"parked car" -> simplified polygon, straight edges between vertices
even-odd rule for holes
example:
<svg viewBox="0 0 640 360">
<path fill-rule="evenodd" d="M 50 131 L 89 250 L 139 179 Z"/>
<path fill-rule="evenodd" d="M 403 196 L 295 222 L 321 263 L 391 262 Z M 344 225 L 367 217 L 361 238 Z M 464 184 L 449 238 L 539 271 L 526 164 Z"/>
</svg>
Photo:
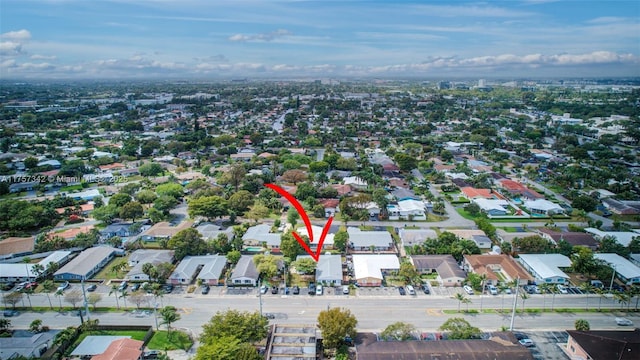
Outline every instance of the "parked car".
<svg viewBox="0 0 640 360">
<path fill-rule="evenodd" d="M 300 292 L 300 288 L 298 286 L 294 286 L 292 290 L 292 292 L 294 295 L 298 295 Z"/>
<path fill-rule="evenodd" d="M 268 290 L 268 287 L 264 285 L 263 284 L 260 288 L 260 294 L 266 294 Z"/>
<path fill-rule="evenodd" d="M 562 294 L 568 294 L 568 290 L 562 285 L 558 284 L 557 286 L 557 290 Z"/>
<path fill-rule="evenodd" d="M 498 295 L 498 289 L 493 285 L 489 285 L 488 290 L 491 295 Z"/>
<path fill-rule="evenodd" d="M 416 293 L 414 287 L 411 285 L 407 285 L 406 288 L 408 294 L 411 295 L 416 295 Z"/>
<path fill-rule="evenodd" d="M 275 286 L 274 285 L 271 289 L 271 293 L 274 294 L 278 294 L 279 290 L 279 288 Z"/>
<path fill-rule="evenodd" d="M 398 290 L 401 296 L 402 294 L 402 296 L 406 295 L 406 291 L 405 291 L 404 287 L 398 287 Z"/>
<path fill-rule="evenodd" d="M 15 285 L 15 283 L 13 282 L 7 282 L 9 283 L 2 284 L 0 287 L 1 290 L 4 291 L 8 291 L 12 289 Z"/>
<path fill-rule="evenodd" d="M 422 287 L 423 292 L 426 294 L 430 294 L 430 290 L 428 285 L 427 284 L 423 284 Z"/>
<path fill-rule="evenodd" d="M 520 344 L 526 347 L 533 347 L 535 345 L 533 341 L 531 339 L 526 338 L 524 339 L 519 340 L 519 341 Z"/>
<path fill-rule="evenodd" d="M 119 286 L 119 291 L 124 291 L 128 286 L 128 282 L 126 281 L 122 281 Z"/>
<path fill-rule="evenodd" d="M 310 283 L 308 286 L 308 291 L 309 295 L 315 295 L 316 289 L 316 288 L 314 283 Z"/>
<path fill-rule="evenodd" d="M 514 337 L 515 336 L 517 340 L 522 340 L 527 338 L 528 337 L 524 334 L 520 333 L 515 332 L 517 333 L 514 333 Z"/>
<path fill-rule="evenodd" d="M 316 295 L 322 295 L 323 293 L 323 286 L 319 284 L 316 287 Z"/>
<path fill-rule="evenodd" d="M 131 290 L 133 292 L 137 291 L 139 288 L 140 290 L 141 284 L 137 283 L 132 285 Z"/>
<path fill-rule="evenodd" d="M 207 294 L 209 293 L 210 289 L 209 285 L 204 285 L 203 284 L 201 293 L 206 295 Z"/>
<path fill-rule="evenodd" d="M 150 350 L 144 352 L 142 357 L 146 360 L 149 359 L 158 359 L 161 353 L 161 351 L 157 350 Z"/>
<path fill-rule="evenodd" d="M 633 322 L 630 320 L 626 318 L 616 317 L 615 320 L 617 325 L 622 326 L 633 326 Z"/>
<path fill-rule="evenodd" d="M 470 286 L 466 285 L 464 287 L 463 285 L 463 290 L 469 295 L 474 295 L 474 291 Z"/>
<path fill-rule="evenodd" d="M 38 283 L 36 282 L 28 282 L 24 287 L 24 289 L 31 289 L 35 290 L 36 286 L 37 288 Z"/>
<path fill-rule="evenodd" d="M 172 284 L 166 284 L 163 288 L 164 292 L 167 293 L 171 293 L 173 291 L 174 287 L 174 285 Z"/>
<path fill-rule="evenodd" d="M 342 288 L 342 292 L 344 295 L 348 295 L 350 292 L 349 286 L 348 285 L 344 285 Z"/>
<path fill-rule="evenodd" d="M 63 291 L 67 289 L 68 287 L 69 289 L 70 283 L 67 281 L 66 281 L 60 285 L 57 289 L 57 291 Z"/>
<path fill-rule="evenodd" d="M 88 286 L 86 290 L 89 292 L 93 292 L 97 289 L 97 285 L 95 284 L 91 284 L 93 285 Z"/>
</svg>

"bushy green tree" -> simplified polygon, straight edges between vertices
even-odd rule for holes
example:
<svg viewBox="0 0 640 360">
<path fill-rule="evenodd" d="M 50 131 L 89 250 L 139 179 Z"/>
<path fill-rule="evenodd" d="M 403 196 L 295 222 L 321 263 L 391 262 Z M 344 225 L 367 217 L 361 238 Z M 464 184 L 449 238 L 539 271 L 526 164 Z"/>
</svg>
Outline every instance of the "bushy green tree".
<svg viewBox="0 0 640 360">
<path fill-rule="evenodd" d="M 335 349 L 343 342 L 345 337 L 355 338 L 356 334 L 356 327 L 358 322 L 355 316 L 351 313 L 349 309 L 343 308 L 329 308 L 331 309 L 321 311 L 318 316 L 318 326 L 322 332 L 323 338 L 323 347 L 330 349 Z"/>
<path fill-rule="evenodd" d="M 464 339 L 473 339 L 480 338 L 482 332 L 479 328 L 471 326 L 471 324 L 466 320 L 462 318 L 450 318 L 438 328 L 442 331 L 446 331 L 449 333 L 448 337 L 453 340 Z"/>
</svg>

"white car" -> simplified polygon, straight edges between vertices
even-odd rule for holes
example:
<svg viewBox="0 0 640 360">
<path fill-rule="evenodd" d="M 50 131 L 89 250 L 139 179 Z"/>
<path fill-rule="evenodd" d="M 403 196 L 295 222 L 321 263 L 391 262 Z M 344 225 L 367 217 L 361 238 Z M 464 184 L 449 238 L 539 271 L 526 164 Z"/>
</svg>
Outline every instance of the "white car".
<svg viewBox="0 0 640 360">
<path fill-rule="evenodd" d="M 66 281 L 60 285 L 56 290 L 61 292 L 67 289 L 70 285 L 71 284 L 67 281 Z"/>
<path fill-rule="evenodd" d="M 316 290 L 316 295 L 322 295 L 323 293 L 323 286 L 321 285 L 317 285 Z"/>
<path fill-rule="evenodd" d="M 631 320 L 624 318 L 616 317 L 615 320 L 617 325 L 622 326 L 633 326 L 633 322 Z"/>
<path fill-rule="evenodd" d="M 495 286 L 491 285 L 488 288 L 489 293 L 492 295 L 498 295 L 498 290 Z"/>
<path fill-rule="evenodd" d="M 470 286 L 466 285 L 464 287 L 463 285 L 463 290 L 469 295 L 474 295 L 474 291 Z"/>
<path fill-rule="evenodd" d="M 268 287 L 264 285 L 263 284 L 260 288 L 260 294 L 266 294 L 267 290 L 268 292 Z"/>
<path fill-rule="evenodd" d="M 568 290 L 562 285 L 557 285 L 557 287 L 558 291 L 562 294 L 568 294 Z"/>
<path fill-rule="evenodd" d="M 526 347 L 533 347 L 535 345 L 533 341 L 531 339 L 526 338 L 524 339 L 519 340 L 519 341 L 520 344 Z"/>
</svg>

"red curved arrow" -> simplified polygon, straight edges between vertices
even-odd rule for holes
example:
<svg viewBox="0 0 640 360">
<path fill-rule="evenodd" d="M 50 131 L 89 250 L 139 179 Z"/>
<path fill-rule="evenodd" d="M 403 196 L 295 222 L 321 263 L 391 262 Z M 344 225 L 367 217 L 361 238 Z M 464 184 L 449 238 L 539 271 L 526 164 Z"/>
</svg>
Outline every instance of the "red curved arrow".
<svg viewBox="0 0 640 360">
<path fill-rule="evenodd" d="M 302 218 L 308 233 L 310 244 L 314 241 L 312 228 L 310 220 L 303 207 L 295 197 L 279 186 L 268 182 L 265 186 L 275 191 L 287 199 L 294 207 Z M 314 253 L 297 232 L 293 231 L 291 232 L 294 237 L 308 254 L 317 262 L 318 261 L 322 250 L 322 246 L 331 225 L 333 217 L 331 215 L 324 227 L 315 252 Z"/>
</svg>

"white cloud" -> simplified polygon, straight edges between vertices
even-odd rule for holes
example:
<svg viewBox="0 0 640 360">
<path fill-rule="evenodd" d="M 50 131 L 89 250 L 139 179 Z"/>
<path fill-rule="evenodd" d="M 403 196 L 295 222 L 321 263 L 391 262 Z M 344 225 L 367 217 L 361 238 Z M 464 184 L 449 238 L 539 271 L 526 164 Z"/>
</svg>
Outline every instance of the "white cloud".
<svg viewBox="0 0 640 360">
<path fill-rule="evenodd" d="M 229 37 L 228 40 L 233 41 L 239 42 L 252 41 L 259 41 L 268 42 L 278 38 L 293 35 L 290 31 L 283 29 L 278 29 L 272 32 L 249 35 L 241 34 L 236 34 Z"/>
<path fill-rule="evenodd" d="M 57 56 L 53 55 L 45 55 L 35 54 L 30 56 L 30 59 L 35 60 L 56 60 L 57 58 Z"/>
<path fill-rule="evenodd" d="M 12 31 L 1 34 L 0 33 L 0 38 L 7 40 L 26 41 L 30 39 L 31 38 L 31 34 L 28 30 L 24 29 L 23 29 L 16 31 Z"/>
<path fill-rule="evenodd" d="M 18 55 L 22 53 L 22 44 L 17 42 L 9 41 L 3 41 L 5 42 L 0 42 L 0 55 L 7 55 L 5 56 L 14 55 Z"/>
</svg>

